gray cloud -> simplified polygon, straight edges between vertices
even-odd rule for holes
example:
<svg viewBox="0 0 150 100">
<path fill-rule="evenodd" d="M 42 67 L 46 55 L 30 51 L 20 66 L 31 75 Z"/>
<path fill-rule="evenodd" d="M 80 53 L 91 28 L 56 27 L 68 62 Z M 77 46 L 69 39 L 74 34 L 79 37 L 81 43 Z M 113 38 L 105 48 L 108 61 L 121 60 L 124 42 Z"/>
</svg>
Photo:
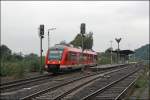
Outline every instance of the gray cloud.
<svg viewBox="0 0 150 100">
<path fill-rule="evenodd" d="M 8 45 L 13 51 L 18 52 L 22 51 L 24 53 L 31 53 L 31 52 L 39 54 L 39 45 L 38 26 L 41 24 L 45 24 L 45 38 L 43 42 L 44 51 L 48 50 L 47 49 L 47 29 L 53 27 L 58 28 L 54 31 L 50 32 L 51 45 L 58 43 L 63 40 L 70 42 L 79 32 L 80 24 L 85 21 L 87 28 L 87 32 L 92 31 L 94 32 L 94 46 L 93 48 L 97 51 L 103 51 L 110 46 L 110 40 L 113 40 L 113 46 L 115 49 L 117 45 L 115 41 L 115 37 L 122 37 L 121 45 L 121 49 L 135 49 L 149 42 L 149 5 L 148 1 L 111 1 L 107 2 L 97 1 L 75 1 L 51 1 L 47 2 L 37 1 L 30 2 L 24 1 L 19 1 L 21 2 L 16 1 L 10 2 L 12 1 L 2 1 L 1 6 L 1 15 L 2 43 Z"/>
</svg>

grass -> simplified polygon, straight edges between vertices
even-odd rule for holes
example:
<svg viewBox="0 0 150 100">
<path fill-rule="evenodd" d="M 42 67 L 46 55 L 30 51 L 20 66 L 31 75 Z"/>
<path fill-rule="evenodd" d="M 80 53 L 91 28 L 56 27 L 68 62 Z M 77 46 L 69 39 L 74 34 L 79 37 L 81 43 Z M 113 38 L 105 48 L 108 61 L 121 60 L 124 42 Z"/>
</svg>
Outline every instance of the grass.
<svg viewBox="0 0 150 100">
<path fill-rule="evenodd" d="M 40 72 L 40 65 L 38 60 L 32 59 L 34 60 L 29 60 L 15 61 L 11 62 L 13 61 L 1 62 L 0 71 L 0 76 L 4 77 L 8 77 L 10 76 L 16 78 L 20 78 L 24 77 L 24 75 L 30 72 Z M 44 60 L 43 63 L 44 65 Z"/>
<path fill-rule="evenodd" d="M 137 88 L 141 88 L 148 84 L 148 80 L 146 76 L 145 75 L 141 75 L 137 81 L 136 82 L 135 87 Z"/>
<path fill-rule="evenodd" d="M 147 66 L 144 66 L 144 70 L 141 74 L 140 72 L 140 75 L 136 81 L 135 86 L 135 87 L 132 91 L 130 95 L 131 96 L 129 96 L 124 100 L 132 100 L 132 99 L 129 98 L 132 97 L 132 96 L 136 98 L 136 99 L 133 100 L 140 100 L 142 99 L 140 98 L 142 93 L 143 93 L 145 89 L 149 86 L 149 75 L 147 74 L 149 71 L 149 65 L 145 65 Z"/>
<path fill-rule="evenodd" d="M 135 97 L 139 100 L 141 95 L 141 93 L 143 93 L 145 89 L 149 86 L 149 74 L 148 76 L 149 70 L 149 65 L 146 65 L 143 72 L 142 72 L 140 76 L 136 82 L 135 85 L 135 89 L 133 90 L 138 91 L 137 97 Z"/>
<path fill-rule="evenodd" d="M 0 75 L 3 76 L 12 76 L 17 78 L 25 76 L 24 75 L 25 71 L 25 67 L 22 62 L 13 62 L 15 63 L 11 62 L 6 62 L 8 63 L 5 62 L 1 63 L 1 65 L 0 70 L 1 68 Z"/>
<path fill-rule="evenodd" d="M 144 92 L 145 88 L 149 87 L 149 77 L 150 79 L 149 74 L 149 65 L 146 65 L 144 71 L 137 82 L 137 86 L 139 86 L 140 90 L 140 92 L 138 93 L 140 93 Z M 140 94 L 136 97 L 139 98 L 140 98 Z"/>
</svg>

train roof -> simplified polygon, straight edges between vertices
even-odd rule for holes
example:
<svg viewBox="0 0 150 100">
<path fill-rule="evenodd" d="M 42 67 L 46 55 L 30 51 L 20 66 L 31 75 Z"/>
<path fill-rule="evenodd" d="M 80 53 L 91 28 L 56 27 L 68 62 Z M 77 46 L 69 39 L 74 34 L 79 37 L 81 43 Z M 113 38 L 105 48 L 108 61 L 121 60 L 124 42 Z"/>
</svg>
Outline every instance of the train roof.
<svg viewBox="0 0 150 100">
<path fill-rule="evenodd" d="M 56 49 L 56 48 L 60 49 L 64 49 L 66 47 L 62 45 L 56 45 L 52 47 L 49 48 L 52 49 Z"/>
<path fill-rule="evenodd" d="M 71 47 L 63 45 L 54 45 L 56 46 L 49 48 L 52 49 L 56 49 L 54 48 L 63 49 L 67 49 L 69 51 L 76 52 L 80 52 L 81 54 L 82 50 L 83 49 L 72 47 Z M 84 50 L 83 54 L 84 53 L 93 54 L 93 55 L 97 55 L 98 54 L 94 51 L 90 50 Z"/>
</svg>

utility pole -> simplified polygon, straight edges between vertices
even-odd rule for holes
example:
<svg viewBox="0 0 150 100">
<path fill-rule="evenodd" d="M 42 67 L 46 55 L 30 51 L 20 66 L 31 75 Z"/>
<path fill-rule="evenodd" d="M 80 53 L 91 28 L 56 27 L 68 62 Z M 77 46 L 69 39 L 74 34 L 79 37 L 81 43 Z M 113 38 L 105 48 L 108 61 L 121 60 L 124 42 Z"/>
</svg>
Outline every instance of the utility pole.
<svg viewBox="0 0 150 100">
<path fill-rule="evenodd" d="M 40 73 L 44 72 L 43 71 L 42 58 L 42 51 L 43 53 L 42 44 L 42 40 L 44 37 L 44 25 L 40 25 L 40 29 L 39 27 L 40 31 L 39 35 L 40 37 L 40 65 L 41 63 L 40 69 Z"/>
<path fill-rule="evenodd" d="M 112 39 L 110 42 L 111 46 L 110 50 L 111 48 L 111 65 L 112 63 L 112 41 L 113 43 Z"/>
<path fill-rule="evenodd" d="M 50 42 L 49 31 L 51 30 L 55 30 L 57 28 L 50 28 L 52 29 L 48 29 L 48 50 L 50 47 Z"/>
<path fill-rule="evenodd" d="M 115 38 L 116 42 L 118 43 L 117 56 L 117 62 L 118 64 L 120 59 L 119 58 L 120 55 L 119 54 L 119 44 L 121 40 L 121 38 Z"/>
</svg>

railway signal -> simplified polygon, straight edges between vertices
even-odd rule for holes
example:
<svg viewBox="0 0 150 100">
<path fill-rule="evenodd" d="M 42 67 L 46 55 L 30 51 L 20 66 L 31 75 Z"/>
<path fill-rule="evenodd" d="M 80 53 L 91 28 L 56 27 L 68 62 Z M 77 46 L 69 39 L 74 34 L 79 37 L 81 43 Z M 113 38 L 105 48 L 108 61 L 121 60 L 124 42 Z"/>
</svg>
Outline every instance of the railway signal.
<svg viewBox="0 0 150 100">
<path fill-rule="evenodd" d="M 44 24 L 40 25 L 40 36 L 44 36 L 44 25 L 42 25 Z"/>
<path fill-rule="evenodd" d="M 40 26 L 39 30 L 40 34 L 39 32 L 40 38 L 40 59 L 41 65 L 40 70 L 41 74 L 43 72 L 42 59 L 42 51 L 43 53 L 42 44 L 42 40 L 44 37 L 44 25 L 43 24 L 41 25 Z"/>
<path fill-rule="evenodd" d="M 86 31 L 85 32 L 86 27 L 85 29 L 86 26 L 85 23 L 81 23 L 80 30 L 80 31 L 82 38 L 82 52 L 83 54 L 84 47 L 84 43 L 83 38 Z"/>
<path fill-rule="evenodd" d="M 81 23 L 80 32 L 82 35 L 86 33 L 86 27 L 85 23 Z"/>
<path fill-rule="evenodd" d="M 83 56 L 84 46 L 84 42 L 83 38 L 85 33 L 86 28 L 84 27 L 86 27 L 85 23 L 81 23 L 80 30 L 80 31 L 82 38 L 82 62 L 83 60 Z M 85 68 L 82 68 L 82 72 L 84 69 Z"/>
</svg>

